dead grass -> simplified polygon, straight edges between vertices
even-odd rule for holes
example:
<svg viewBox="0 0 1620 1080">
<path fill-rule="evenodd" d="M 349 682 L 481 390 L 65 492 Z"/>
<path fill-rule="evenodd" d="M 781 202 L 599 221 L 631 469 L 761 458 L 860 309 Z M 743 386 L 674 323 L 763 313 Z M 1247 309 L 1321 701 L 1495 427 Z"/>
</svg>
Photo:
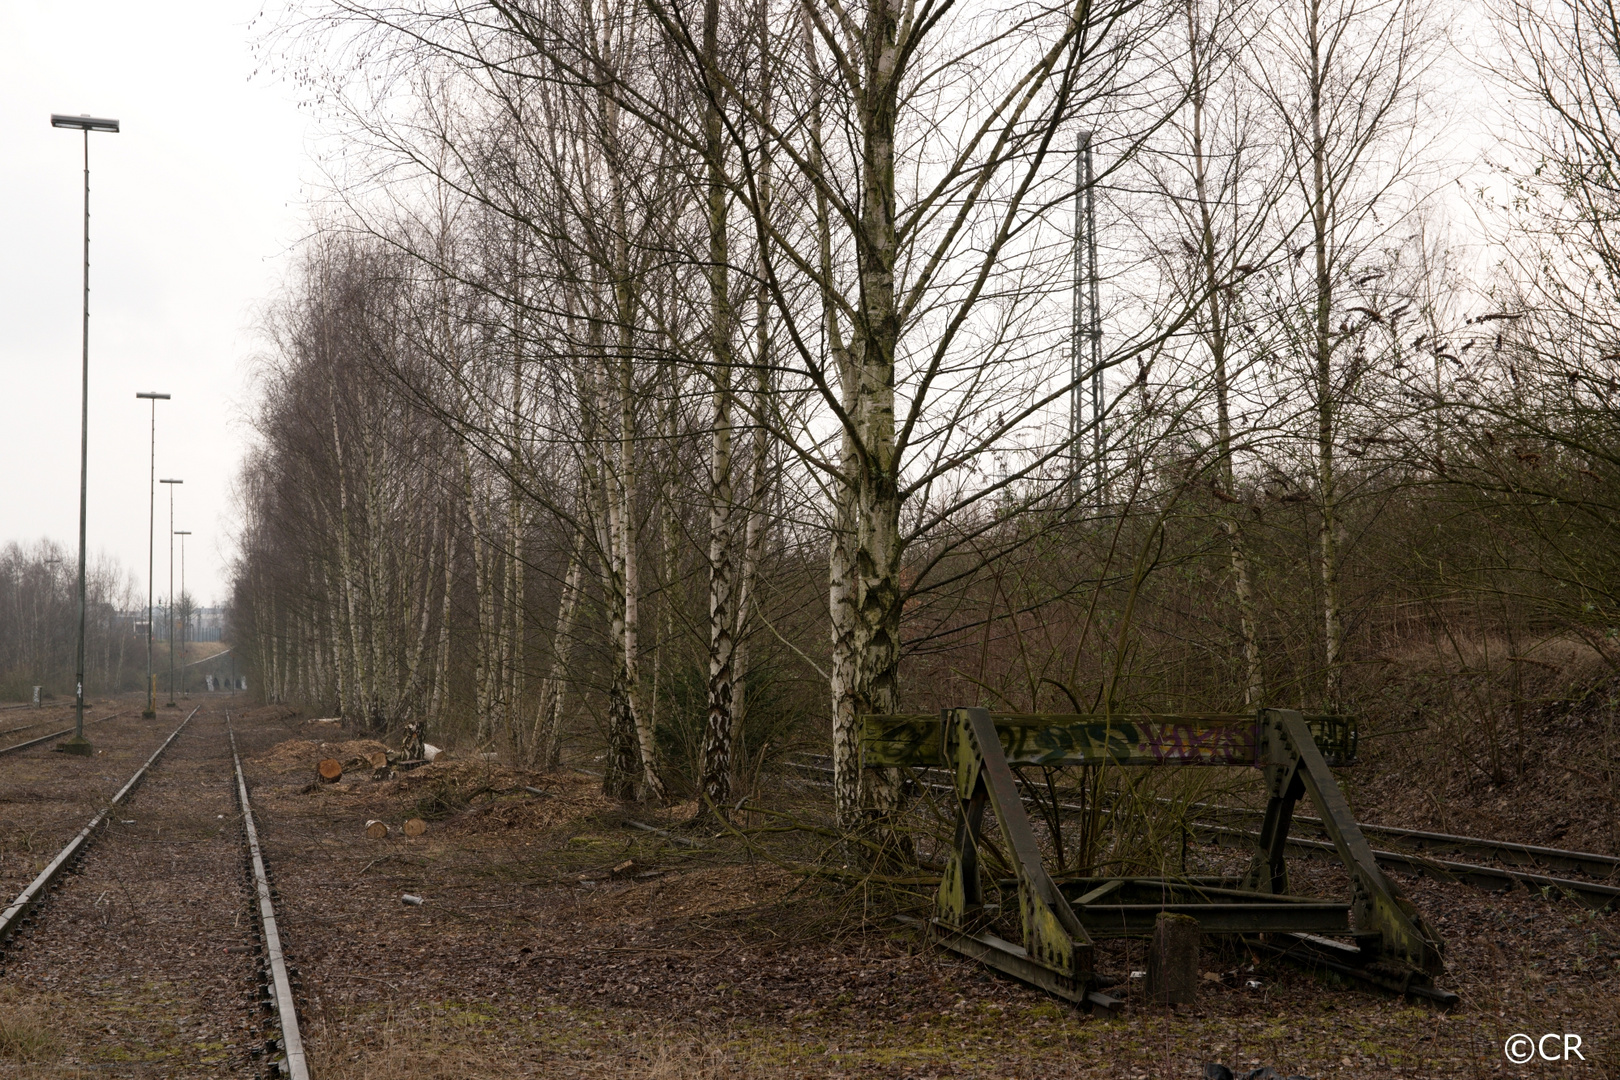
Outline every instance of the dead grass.
<svg viewBox="0 0 1620 1080">
<path fill-rule="evenodd" d="M 1566 635 L 1513 641 L 1500 634 L 1459 633 L 1436 633 L 1429 641 L 1415 638 L 1379 659 L 1396 666 L 1405 677 L 1497 674 L 1511 678 L 1516 676 L 1525 692 L 1556 697 L 1581 692 L 1615 674 L 1612 664 L 1587 642 Z"/>
<path fill-rule="evenodd" d="M 601 896 L 593 906 L 600 917 L 637 921 L 653 916 L 685 919 L 736 912 L 778 903 L 801 880 L 771 866 L 722 866 L 687 871 L 647 880 Z"/>
<path fill-rule="evenodd" d="M 431 1016 L 347 1024 L 337 1029 L 326 1024 L 305 1034 L 310 1053 L 309 1062 L 312 1074 L 333 1080 L 462 1080 L 473 1076 L 494 1080 L 527 1075 L 520 1064 L 496 1046 L 468 1040 L 466 1032 L 440 1017 Z"/>
<path fill-rule="evenodd" d="M 548 829 L 568 824 L 585 817 L 611 812 L 618 806 L 600 793 L 600 780 L 574 772 L 526 773 L 489 762 L 434 762 L 378 787 L 377 796 L 412 800 L 419 815 L 429 820 L 455 819 L 455 827 L 475 831 L 507 832 L 514 829 Z M 548 794 L 538 796 L 522 789 L 530 786 Z"/>
<path fill-rule="evenodd" d="M 41 1063 L 56 1054 L 60 1046 L 56 1031 L 60 1018 L 52 1018 L 38 1001 L 19 1000 L 14 994 L 0 998 L 0 1060 L 16 1064 Z"/>
<path fill-rule="evenodd" d="M 540 1076 L 616 1077 L 626 1080 L 738 1080 L 759 1074 L 746 1068 L 729 1049 L 672 1028 L 648 1028 L 621 1017 L 604 1019 L 585 1014 L 545 1018 L 558 1029 L 541 1033 L 532 1019 L 478 1007 L 439 1002 L 429 1006 L 385 1013 L 355 1012 L 306 1031 L 311 1073 L 326 1080 L 508 1080 Z"/>
<path fill-rule="evenodd" d="M 291 772 L 301 768 L 312 768 L 323 758 L 335 758 L 344 763 L 362 761 L 367 755 L 388 750 L 382 742 L 370 739 L 327 742 L 311 739 L 293 739 L 280 742 L 264 753 L 251 759 L 251 763 L 279 773 Z"/>
<path fill-rule="evenodd" d="M 1494 1075 L 1504 1037 L 1521 1026 L 1584 1032 L 1588 1047 L 1610 1045 L 1615 1028 L 1612 917 L 1583 918 L 1524 896 L 1493 897 L 1428 881 L 1404 884 L 1452 945 L 1448 986 L 1464 994 L 1465 1005 L 1449 1016 L 1238 954 L 1210 951 L 1210 970 L 1227 978 L 1203 987 L 1197 1007 L 1173 1012 L 1151 1009 L 1133 995 L 1123 1017 L 1089 1016 L 912 939 L 879 921 L 890 894 L 832 878 L 806 878 L 780 864 L 813 865 L 828 850 L 825 836 L 774 831 L 788 819 L 759 810 L 738 825 L 748 835 L 677 829 L 680 842 L 623 826 L 628 816 L 673 826 L 684 808 L 624 807 L 602 799 L 597 779 L 580 774 L 525 772 L 485 760 L 440 761 L 390 781 L 327 786 L 330 802 L 285 791 L 287 837 L 309 838 L 342 815 L 397 819 L 429 797 L 468 802 L 410 847 L 356 849 L 353 880 L 326 894 L 329 861 L 283 859 L 282 890 L 308 914 L 297 941 L 326 985 L 321 1018 L 306 1034 L 317 1076 L 353 1080 L 525 1077 L 650 1080 L 802 1080 L 807 1077 L 1122 1080 L 1200 1075 L 1205 1060 L 1336 1080 Z M 1140 943 L 1106 944 L 1100 950 L 1101 969 L 1119 976 L 1143 964 Z M 1295 865 L 1303 891 L 1339 896 L 1349 887 L 1312 863 Z M 781 787 L 780 811 L 814 819 L 817 806 L 793 803 L 796 787 Z M 426 893 L 429 904 L 400 911 L 397 897 L 405 891 Z M 1613 1074 L 1612 1062 L 1595 1060 L 1568 1075 Z M 362 921 L 323 922 L 339 909 L 363 916 Z M 376 860 L 385 851 L 411 851 L 413 859 Z M 1195 863 L 1229 856 L 1192 850 Z M 608 872 L 633 859 L 628 877 Z M 372 927 L 357 947 L 354 927 Z"/>
</svg>

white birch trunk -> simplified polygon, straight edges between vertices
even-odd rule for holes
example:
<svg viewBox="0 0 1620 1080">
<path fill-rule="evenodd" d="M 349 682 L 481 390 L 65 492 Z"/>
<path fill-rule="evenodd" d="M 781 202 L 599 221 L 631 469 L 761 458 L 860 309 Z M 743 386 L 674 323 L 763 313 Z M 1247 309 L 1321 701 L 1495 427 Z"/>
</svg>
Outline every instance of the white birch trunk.
<svg viewBox="0 0 1620 1080">
<path fill-rule="evenodd" d="M 1311 101 L 1312 239 L 1315 275 L 1313 355 L 1317 412 L 1317 478 L 1319 505 L 1319 538 L 1323 595 L 1324 651 L 1324 707 L 1331 712 L 1339 709 L 1342 625 L 1339 592 L 1337 537 L 1338 515 L 1335 463 L 1336 420 L 1331 317 L 1334 290 L 1330 264 L 1328 150 L 1323 130 L 1324 95 L 1327 91 L 1320 20 L 1321 0 L 1307 0 L 1308 57 Z"/>
<path fill-rule="evenodd" d="M 841 438 L 838 473 L 831 482 L 832 502 L 829 525 L 828 594 L 830 635 L 829 688 L 832 716 L 832 744 L 835 816 L 840 826 L 847 829 L 857 825 L 860 797 L 860 769 L 855 688 L 857 635 L 855 560 L 854 554 L 856 514 L 854 480 L 860 468 L 852 431 L 846 426 Z M 846 416 L 853 416 L 855 396 L 853 363 L 844 346 L 837 310 L 828 200 L 818 186 L 814 197 L 823 327 L 828 350 L 840 380 L 841 401 Z M 819 175 L 824 167 L 820 87 L 822 82 L 814 27 L 807 7 L 801 11 L 802 43 L 812 82 L 807 114 L 810 132 L 810 171 Z"/>
<path fill-rule="evenodd" d="M 435 725 L 444 725 L 449 704 L 449 669 L 454 586 L 457 544 L 457 533 L 453 508 L 447 505 L 441 511 L 445 534 L 442 570 L 442 589 L 438 639 L 434 665 L 433 686 L 427 715 Z"/>
<path fill-rule="evenodd" d="M 1198 203 L 1201 263 L 1208 321 L 1205 337 L 1210 351 L 1216 392 L 1218 453 L 1217 478 L 1225 508 L 1219 516 L 1228 542 L 1244 662 L 1244 700 L 1247 707 L 1257 708 L 1263 703 L 1264 683 L 1258 627 L 1247 549 L 1240 520 L 1241 504 L 1237 502 L 1231 417 L 1229 364 L 1231 311 L 1227 297 L 1232 267 L 1222 266 L 1215 221 L 1216 208 L 1212 203 L 1205 126 L 1208 83 L 1205 39 L 1194 0 L 1187 0 L 1187 25 L 1191 70 L 1189 94 L 1193 122 L 1191 135 L 1195 189 Z"/>
<path fill-rule="evenodd" d="M 709 619 L 707 713 L 701 753 L 700 786 L 709 812 L 723 814 L 731 793 L 734 621 L 732 547 L 732 418 L 733 316 L 729 292 L 727 210 L 720 111 L 718 107 L 719 87 L 711 76 L 718 57 L 719 0 L 706 0 L 704 8 L 703 53 L 705 68 L 705 164 L 707 176 L 708 273 L 710 302 L 709 359 L 713 389 L 709 473 Z"/>
<path fill-rule="evenodd" d="M 601 388 L 607 381 L 607 360 L 601 319 L 594 312 L 589 318 L 589 335 L 592 357 L 582 377 L 582 399 L 583 454 L 588 496 L 596 529 L 600 573 L 608 611 L 609 641 L 612 652 L 610 681 L 607 696 L 608 745 L 603 776 L 603 793 L 612 799 L 632 799 L 639 774 L 636 722 L 630 696 L 626 644 L 625 592 L 621 554 L 623 536 L 620 524 L 621 503 L 614 470 L 613 436 L 600 430 L 599 418 L 605 409 Z"/>
<path fill-rule="evenodd" d="M 583 582 L 583 556 L 584 536 L 576 535 L 565 574 L 552 641 L 552 657 L 548 676 L 542 688 L 540 709 L 531 748 L 531 760 L 538 760 L 545 768 L 555 768 L 560 762 L 565 695 L 568 678 L 568 661 L 571 651 Z"/>
</svg>

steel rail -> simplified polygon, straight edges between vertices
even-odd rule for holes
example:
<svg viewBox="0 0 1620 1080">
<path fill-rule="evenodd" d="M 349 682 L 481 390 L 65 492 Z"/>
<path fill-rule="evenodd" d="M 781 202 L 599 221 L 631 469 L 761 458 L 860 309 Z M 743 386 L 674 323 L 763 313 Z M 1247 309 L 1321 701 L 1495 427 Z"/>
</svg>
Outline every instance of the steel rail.
<svg viewBox="0 0 1620 1080">
<path fill-rule="evenodd" d="M 283 1060 L 277 1063 L 278 1071 L 294 1080 L 309 1080 L 307 1060 L 299 1029 L 291 982 L 286 965 L 263 856 L 251 808 L 248 789 L 227 712 L 228 733 L 233 756 L 237 791 L 245 830 L 258 906 L 258 914 L 282 1038 Z"/>
<path fill-rule="evenodd" d="M 26 724 L 16 726 L 0 731 L 0 735 L 8 735 L 31 729 L 47 723 L 59 722 L 57 718 L 53 717 L 38 719 Z"/>
<path fill-rule="evenodd" d="M 65 736 L 73 734 L 74 728 L 70 727 L 63 730 L 55 732 L 16 744 L 0 748 L 0 755 L 20 751 Z M 113 719 L 122 714 L 115 713 L 108 716 L 86 722 L 86 727 Z M 35 725 L 28 725 L 23 728 L 13 730 L 24 730 Z"/>
<path fill-rule="evenodd" d="M 1514 842 L 1465 837 L 1380 826 L 1360 825 L 1362 832 L 1400 842 L 1492 858 L 1518 866 L 1551 867 L 1589 874 L 1617 884 L 1566 878 L 1532 871 L 1426 857 L 1411 852 L 1374 849 L 1373 854 L 1380 864 L 1437 878 L 1456 880 L 1487 889 L 1510 888 L 1514 883 L 1575 898 L 1593 910 L 1620 909 L 1620 857 L 1542 847 Z M 1230 846 L 1251 846 L 1260 834 L 1240 828 L 1199 822 L 1191 824 L 1190 832 Z M 1287 840 L 1288 849 L 1309 857 L 1337 857 L 1332 842 L 1291 836 Z M 1191 808 L 1259 816 L 1258 810 L 1194 803 Z M 793 768 L 820 774 L 832 774 L 831 767 L 790 761 Z M 1293 823 L 1321 830 L 1320 819 L 1299 815 Z M 921 781 L 931 789 L 952 791 L 949 784 Z M 1083 808 L 1059 803 L 1061 809 L 1072 813 Z"/>
<path fill-rule="evenodd" d="M 1383 838 L 1405 847 L 1494 859 L 1511 865 L 1561 870 L 1586 874 L 1598 880 L 1613 879 L 1620 883 L 1620 857 L 1547 847 L 1511 841 L 1496 840 L 1362 823 L 1357 823 L 1363 834 Z M 1247 807 L 1191 802 L 1189 809 L 1205 812 L 1217 821 L 1222 817 L 1263 818 L 1263 811 Z M 1292 825 L 1323 833 L 1322 821 L 1314 816 L 1296 815 L 1292 819 Z"/>
<path fill-rule="evenodd" d="M 1555 892 L 1573 898 L 1595 911 L 1603 911 L 1611 907 L 1620 908 L 1620 886 L 1560 877 L 1521 870 L 1487 866 L 1427 857 L 1415 853 L 1373 849 L 1373 855 L 1380 864 L 1439 879 L 1458 881 L 1489 890 L 1507 888 L 1516 883 L 1525 885 L 1527 889 Z M 1191 830 L 1196 834 L 1208 837 L 1218 844 L 1249 847 L 1259 834 L 1226 826 L 1198 824 Z M 1332 842 L 1289 836 L 1285 843 L 1289 850 L 1313 858 L 1338 858 Z"/>
<path fill-rule="evenodd" d="M 30 910 L 56 883 L 61 874 L 86 850 L 95 830 L 107 820 L 112 810 L 124 801 L 189 723 L 198 710 L 194 708 L 132 777 L 46 867 L 0 915 L 0 943 L 5 942 L 15 931 Z"/>
</svg>

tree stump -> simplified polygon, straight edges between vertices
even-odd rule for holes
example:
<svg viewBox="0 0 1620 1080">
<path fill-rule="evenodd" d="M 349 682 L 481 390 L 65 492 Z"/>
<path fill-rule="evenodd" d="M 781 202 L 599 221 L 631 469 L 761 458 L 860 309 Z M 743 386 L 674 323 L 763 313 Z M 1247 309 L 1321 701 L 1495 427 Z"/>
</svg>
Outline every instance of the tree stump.
<svg viewBox="0 0 1620 1080">
<path fill-rule="evenodd" d="M 343 768 L 341 762 L 331 758 L 321 759 L 318 765 L 318 774 L 321 782 L 332 783 L 338 781 L 343 776 Z"/>
<path fill-rule="evenodd" d="M 420 818 L 413 818 L 406 821 L 403 826 L 403 832 L 408 837 L 414 838 L 423 835 L 427 830 L 427 825 L 425 821 Z"/>
<path fill-rule="evenodd" d="M 1157 1004 L 1194 1004 L 1199 977 L 1198 961 L 1201 930 L 1197 920 L 1187 915 L 1161 912 L 1157 917 L 1148 957 L 1148 992 L 1150 1000 Z"/>
</svg>

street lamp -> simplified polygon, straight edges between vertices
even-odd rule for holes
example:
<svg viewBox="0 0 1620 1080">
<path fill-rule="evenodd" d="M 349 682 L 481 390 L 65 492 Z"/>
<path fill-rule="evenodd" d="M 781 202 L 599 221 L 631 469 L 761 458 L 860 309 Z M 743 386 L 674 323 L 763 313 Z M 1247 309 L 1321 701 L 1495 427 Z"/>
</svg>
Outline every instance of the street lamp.
<svg viewBox="0 0 1620 1080">
<path fill-rule="evenodd" d="M 151 400 L 151 458 L 149 480 L 149 580 L 147 674 L 148 703 L 142 717 L 155 718 L 155 675 L 153 671 L 153 617 L 155 525 L 155 405 L 157 400 L 170 400 L 170 394 L 154 392 L 137 392 L 136 399 Z"/>
<path fill-rule="evenodd" d="M 187 598 L 185 587 L 185 538 L 191 535 L 190 531 L 178 530 L 173 534 L 181 537 L 181 601 L 184 602 Z M 181 639 L 182 657 L 186 655 L 184 649 L 186 633 L 188 628 L 189 614 L 181 622 Z M 182 690 L 184 691 L 185 667 L 183 663 L 180 670 Z"/>
<path fill-rule="evenodd" d="M 170 564 L 169 583 L 169 600 L 167 610 L 167 628 L 166 633 L 170 663 L 169 700 L 166 707 L 178 707 L 175 699 L 174 632 L 174 545 L 173 541 L 174 507 L 174 485 L 183 484 L 183 479 L 162 479 L 158 481 L 170 486 L 170 528 L 171 535 L 169 547 Z"/>
<path fill-rule="evenodd" d="M 98 119 L 83 115 L 76 117 L 52 113 L 51 127 L 82 130 L 84 138 L 84 186 L 82 356 L 81 441 L 81 478 L 79 530 L 78 589 L 78 633 L 76 667 L 76 709 L 75 732 L 71 739 L 56 746 L 59 751 L 80 756 L 91 756 L 92 749 L 83 732 L 85 663 L 86 599 L 86 548 L 89 354 L 88 349 L 89 307 L 89 200 L 90 188 L 89 177 L 88 134 L 93 131 L 115 133 L 119 132 L 119 121 L 111 119 Z"/>
</svg>

